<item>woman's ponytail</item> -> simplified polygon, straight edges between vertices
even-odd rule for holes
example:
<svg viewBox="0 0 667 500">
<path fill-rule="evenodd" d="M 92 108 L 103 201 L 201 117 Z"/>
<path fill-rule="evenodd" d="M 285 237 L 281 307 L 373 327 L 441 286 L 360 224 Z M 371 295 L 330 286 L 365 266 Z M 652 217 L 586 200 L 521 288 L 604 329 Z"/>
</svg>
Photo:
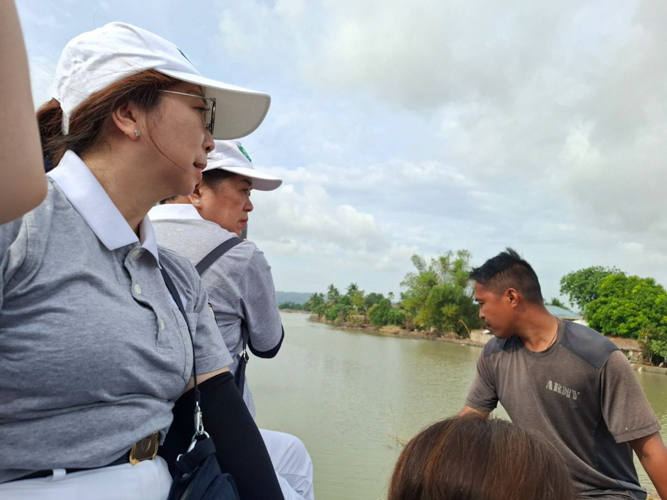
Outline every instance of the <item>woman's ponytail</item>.
<svg viewBox="0 0 667 500">
<path fill-rule="evenodd" d="M 39 131 L 45 167 L 47 172 L 53 168 L 59 162 L 60 158 L 64 152 L 59 153 L 59 146 L 63 139 L 62 128 L 62 120 L 63 112 L 57 99 L 52 99 L 39 108 L 37 115 Z"/>
</svg>

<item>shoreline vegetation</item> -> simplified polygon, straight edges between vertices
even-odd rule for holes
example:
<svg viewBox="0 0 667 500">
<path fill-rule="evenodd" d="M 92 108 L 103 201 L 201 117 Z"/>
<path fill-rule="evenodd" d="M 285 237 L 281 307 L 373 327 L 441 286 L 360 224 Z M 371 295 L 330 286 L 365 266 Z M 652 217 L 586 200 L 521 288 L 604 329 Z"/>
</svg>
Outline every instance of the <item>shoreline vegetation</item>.
<svg viewBox="0 0 667 500">
<path fill-rule="evenodd" d="M 367 323 L 361 323 L 358 319 L 354 321 L 341 322 L 320 317 L 307 311 L 299 309 L 282 309 L 281 312 L 293 314 L 304 314 L 309 316 L 309 321 L 325 324 L 342 330 L 359 331 L 364 333 L 392 337 L 406 338 L 444 342 L 481 348 L 485 345 L 485 337 L 492 337 L 483 330 L 471 330 L 471 338 L 462 338 L 451 332 L 442 334 L 428 331 L 411 331 L 396 325 L 377 326 Z M 640 361 L 641 347 L 636 340 L 619 337 L 607 337 L 613 342 L 628 356 L 635 370 L 667 375 L 667 367 L 659 367 L 645 364 Z"/>
<path fill-rule="evenodd" d="M 318 321 L 346 328 L 358 329 L 404 337 L 434 339 L 470 345 L 482 345 L 489 339 L 482 334 L 483 323 L 478 316 L 479 308 L 475 301 L 470 277 L 472 256 L 467 250 L 450 251 L 428 261 L 420 255 L 413 255 L 411 260 L 415 270 L 406 275 L 400 285 L 402 289 L 399 300 L 394 301 L 394 294 L 366 293 L 353 282 L 342 292 L 332 284 L 322 293 L 313 293 L 305 303 L 285 302 L 280 304 L 280 309 L 306 311 L 315 315 Z M 560 279 L 560 293 L 584 315 L 567 310 L 559 298 L 553 298 L 545 304 L 555 310 L 554 314 L 564 320 L 580 320 L 612 341 L 627 354 L 631 361 L 641 363 L 638 369 L 663 373 L 667 360 L 667 291 L 653 279 L 629 275 L 617 269 L 594 266 L 569 273 Z"/>
</svg>

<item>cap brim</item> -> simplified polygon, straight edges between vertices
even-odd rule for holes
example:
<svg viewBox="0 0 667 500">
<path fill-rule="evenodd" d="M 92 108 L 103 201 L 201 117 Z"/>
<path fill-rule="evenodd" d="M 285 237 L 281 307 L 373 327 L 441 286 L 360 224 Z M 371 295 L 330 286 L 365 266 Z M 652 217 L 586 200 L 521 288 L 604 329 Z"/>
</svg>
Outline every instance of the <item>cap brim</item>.
<svg viewBox="0 0 667 500">
<path fill-rule="evenodd" d="M 198 75 L 170 70 L 160 70 L 160 72 L 179 80 L 201 86 L 206 88 L 206 96 L 216 98 L 216 116 L 213 134 L 213 139 L 224 140 L 237 139 L 248 135 L 255 131 L 263 121 L 269 109 L 271 101 L 270 95 L 252 90 L 239 87 L 214 80 Z"/>
<path fill-rule="evenodd" d="M 236 167 L 216 166 L 214 162 L 213 164 L 203 170 L 204 172 L 216 169 L 224 170 L 253 179 L 253 183 L 252 188 L 256 190 L 265 191 L 271 191 L 277 189 L 282 184 L 283 180 L 258 171 L 252 168 L 242 167 Z"/>
</svg>

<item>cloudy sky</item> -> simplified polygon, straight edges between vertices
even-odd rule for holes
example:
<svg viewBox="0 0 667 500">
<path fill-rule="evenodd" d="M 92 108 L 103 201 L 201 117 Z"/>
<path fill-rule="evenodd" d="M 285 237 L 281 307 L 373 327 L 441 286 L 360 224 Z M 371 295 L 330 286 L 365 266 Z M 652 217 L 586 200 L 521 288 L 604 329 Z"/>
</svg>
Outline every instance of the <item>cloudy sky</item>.
<svg viewBox="0 0 667 500">
<path fill-rule="evenodd" d="M 429 257 L 448 250 L 469 249 L 476 265 L 511 245 L 535 266 L 547 298 L 558 295 L 558 281 L 564 273 L 591 265 L 610 265 L 667 283 L 667 62 L 667 3 L 661 0 L 618 1 L 418 0 L 244 0 L 240 1 L 110 0 L 17 0 L 29 53 L 36 104 L 46 101 L 58 53 L 72 36 L 112 21 L 131 22 L 177 43 L 205 76 L 271 93 L 274 102 L 263 127 L 243 141 L 258 168 L 284 177 L 284 186 L 274 193 L 254 193 L 249 237 L 263 249 L 272 265 L 277 290 L 319 292 L 331 282 L 342 288 L 355 281 L 363 290 L 400 293 L 399 281 L 411 268 L 409 257 L 416 252 Z"/>
</svg>

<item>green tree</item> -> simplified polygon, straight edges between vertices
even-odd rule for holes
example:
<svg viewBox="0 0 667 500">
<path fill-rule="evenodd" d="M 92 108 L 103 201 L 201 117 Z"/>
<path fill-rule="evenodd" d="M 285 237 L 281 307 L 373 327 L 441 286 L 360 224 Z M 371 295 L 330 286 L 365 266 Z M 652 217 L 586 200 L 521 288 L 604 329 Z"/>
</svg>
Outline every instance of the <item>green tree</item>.
<svg viewBox="0 0 667 500">
<path fill-rule="evenodd" d="M 400 285 L 406 289 L 401 295 L 402 299 L 402 303 L 407 310 L 412 311 L 417 311 L 421 303 L 425 301 L 431 289 L 438 284 L 438 279 L 436 273 L 429 268 L 423 257 L 416 254 L 411 257 L 412 263 L 418 272 L 408 273 Z"/>
<path fill-rule="evenodd" d="M 349 299 L 347 296 L 343 296 L 338 303 L 331 306 L 326 310 L 325 314 L 325 318 L 330 321 L 339 322 L 344 322 L 348 320 L 350 315 L 353 311 L 353 309 Z"/>
<path fill-rule="evenodd" d="M 643 356 L 646 361 L 656 364 L 667 362 L 667 329 L 652 327 L 643 328 L 638 335 L 639 342 L 643 350 Z"/>
<path fill-rule="evenodd" d="M 359 286 L 355 283 L 351 283 L 348 287 L 346 292 L 346 296 L 349 297 L 352 306 L 355 312 L 364 313 L 366 309 L 365 303 L 364 292 L 357 287 Z"/>
<path fill-rule="evenodd" d="M 383 298 L 376 304 L 371 307 L 368 312 L 368 317 L 371 323 L 372 324 L 378 326 L 393 325 L 402 326 L 405 318 L 405 312 L 399 309 L 394 308 L 389 300 L 390 299 Z"/>
<path fill-rule="evenodd" d="M 547 305 L 554 306 L 562 308 L 567 309 L 567 306 L 559 299 L 555 297 L 551 299 L 552 300 L 545 305 Z"/>
<path fill-rule="evenodd" d="M 330 321 L 335 321 L 337 318 L 340 310 L 343 306 L 338 305 L 340 304 L 334 304 L 327 308 L 324 314 L 325 319 L 329 320 Z"/>
<path fill-rule="evenodd" d="M 323 293 L 314 293 L 306 303 L 306 310 L 312 312 L 316 314 L 321 318 L 324 314 L 326 309 L 326 302 Z"/>
<path fill-rule="evenodd" d="M 328 286 L 327 293 L 327 303 L 332 304 L 337 304 L 340 299 L 341 295 L 338 289 L 332 284 Z"/>
<path fill-rule="evenodd" d="M 581 311 L 585 310 L 587 304 L 598 298 L 598 286 L 604 278 L 612 274 L 622 274 L 619 269 L 599 266 L 593 266 L 576 271 L 571 272 L 561 278 L 560 283 L 560 294 L 568 297 L 569 302 Z"/>
<path fill-rule="evenodd" d="M 427 264 L 424 258 L 418 255 L 412 256 L 412 262 L 418 272 L 408 273 L 400 285 L 406 289 L 402 296 L 402 304 L 415 327 L 422 329 L 432 329 L 437 332 L 452 331 L 458 334 L 467 336 L 469 330 L 481 326 L 478 316 L 478 308 L 474 301 L 473 290 L 469 279 L 471 254 L 466 250 L 460 250 L 455 253 L 450 251 Z"/>
<path fill-rule="evenodd" d="M 600 282 L 597 288 L 597 298 L 586 305 L 585 314 L 591 328 L 595 329 L 606 335 L 613 335 L 637 338 L 640 331 L 647 329 L 655 329 L 663 332 L 667 327 L 667 293 L 663 287 L 655 282 L 653 278 L 642 278 L 619 273 L 609 275 Z"/>
<path fill-rule="evenodd" d="M 366 310 L 368 310 L 374 305 L 380 302 L 384 298 L 383 294 L 372 292 L 365 296 L 365 306 Z"/>
<path fill-rule="evenodd" d="M 294 302 L 288 301 L 279 305 L 279 309 L 282 310 L 296 310 L 300 311 L 309 310 L 307 309 L 306 308 L 306 304 L 302 304 Z"/>
</svg>

